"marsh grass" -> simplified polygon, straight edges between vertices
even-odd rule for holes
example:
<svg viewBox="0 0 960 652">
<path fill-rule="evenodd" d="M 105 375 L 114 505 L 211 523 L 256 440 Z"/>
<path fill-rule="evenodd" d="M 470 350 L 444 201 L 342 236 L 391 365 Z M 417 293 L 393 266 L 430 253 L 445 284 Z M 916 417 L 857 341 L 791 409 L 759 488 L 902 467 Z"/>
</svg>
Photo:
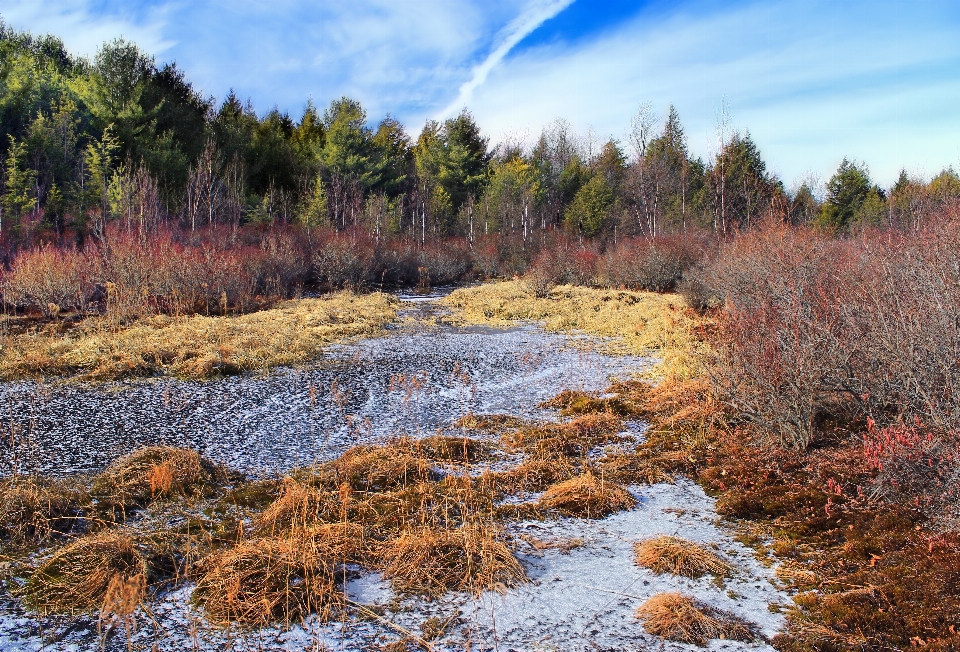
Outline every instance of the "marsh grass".
<svg viewBox="0 0 960 652">
<path fill-rule="evenodd" d="M 452 529 L 421 528 L 407 531 L 385 544 L 383 554 L 383 571 L 395 587 L 402 592 L 435 595 L 440 595 L 450 590 L 466 591 L 477 594 L 487 590 L 503 589 L 526 581 L 526 575 L 521 565 L 504 543 L 498 539 L 494 528 L 473 525 Z"/>
<path fill-rule="evenodd" d="M 135 577 L 146 577 L 148 573 L 147 560 L 130 533 L 111 530 L 82 537 L 60 549 L 40 564 L 23 588 L 22 593 L 25 602 L 30 608 L 42 613 L 63 613 L 72 614 L 95 611 L 102 608 L 107 600 L 110 588 L 117 582 L 126 582 Z"/>
<path fill-rule="evenodd" d="M 642 604 L 636 611 L 636 615 L 649 633 L 667 640 L 704 646 L 712 639 L 720 639 L 747 642 L 753 642 L 757 637 L 750 626 L 734 616 L 680 593 L 669 592 L 655 595 Z"/>
<path fill-rule="evenodd" d="M 506 281 L 456 290 L 440 302 L 455 310 L 452 322 L 505 326 L 517 321 L 542 321 L 547 331 L 581 333 L 611 338 L 604 346 L 608 352 L 641 355 L 655 354 L 663 359 L 653 372 L 657 375 L 672 378 L 689 378 L 703 372 L 703 357 L 708 351 L 702 332 L 712 326 L 710 319 L 694 312 L 680 296 L 641 292 L 595 289 L 568 285 L 558 286 L 538 297 L 523 281 Z"/>
<path fill-rule="evenodd" d="M 675 536 L 658 536 L 634 544 L 635 563 L 656 573 L 668 573 L 696 579 L 710 573 L 720 578 L 729 576 L 732 571 L 731 565 L 718 555 L 695 543 Z"/>
<path fill-rule="evenodd" d="M 86 502 L 85 493 L 82 487 L 74 483 L 27 476 L 16 476 L 0 481 L 0 539 L 19 545 L 46 542 L 57 536 L 68 534 L 75 527 L 82 503 Z"/>
<path fill-rule="evenodd" d="M 381 333 L 384 325 L 396 318 L 397 299 L 382 293 L 362 295 L 343 292 L 328 297 L 288 301 L 274 308 L 237 316 L 210 317 L 204 316 L 175 317 L 160 315 L 142 319 L 128 326 L 118 328 L 104 318 L 90 317 L 68 331 L 55 322 L 38 331 L 4 337 L 0 369 L 0 377 L 7 379 L 48 376 L 64 376 L 93 381 L 105 381 L 128 377 L 166 375 L 192 379 L 205 379 L 251 371 L 267 371 L 277 366 L 303 364 L 315 359 L 327 344 Z"/>
<path fill-rule="evenodd" d="M 636 506 L 637 500 L 623 487 L 603 480 L 589 473 L 552 485 L 544 494 L 539 502 L 544 509 L 555 511 L 563 515 L 588 518 L 601 518 Z"/>
</svg>

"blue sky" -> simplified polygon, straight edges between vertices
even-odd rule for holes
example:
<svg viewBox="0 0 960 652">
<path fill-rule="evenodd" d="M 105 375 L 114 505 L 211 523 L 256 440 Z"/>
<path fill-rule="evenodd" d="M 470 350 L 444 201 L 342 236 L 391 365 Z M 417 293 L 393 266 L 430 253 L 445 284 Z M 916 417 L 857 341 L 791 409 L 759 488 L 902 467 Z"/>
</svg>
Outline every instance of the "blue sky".
<svg viewBox="0 0 960 652">
<path fill-rule="evenodd" d="M 718 114 L 725 103 L 733 128 L 750 131 L 770 167 L 790 188 L 809 178 L 824 182 L 845 155 L 867 164 L 878 183 L 891 185 L 901 168 L 927 178 L 947 166 L 960 167 L 960 3 L 930 0 L 912 2 L 795 0 L 756 2 L 625 0 L 167 0 L 4 0 L 0 13 L 15 28 L 59 34 L 76 53 L 93 54 L 102 41 L 121 34 L 165 61 L 175 60 L 203 93 L 222 98 L 231 87 L 263 112 L 276 105 L 298 117 L 308 96 L 321 108 L 341 94 L 360 99 L 374 121 L 390 112 L 416 134 L 426 119 L 446 117 L 467 105 L 491 140 L 533 141 L 544 127 L 562 118 L 588 143 L 617 138 L 626 146 L 631 121 L 641 103 L 648 102 L 661 117 L 672 102 L 678 109 L 693 154 L 708 157 L 716 151 Z"/>
</svg>

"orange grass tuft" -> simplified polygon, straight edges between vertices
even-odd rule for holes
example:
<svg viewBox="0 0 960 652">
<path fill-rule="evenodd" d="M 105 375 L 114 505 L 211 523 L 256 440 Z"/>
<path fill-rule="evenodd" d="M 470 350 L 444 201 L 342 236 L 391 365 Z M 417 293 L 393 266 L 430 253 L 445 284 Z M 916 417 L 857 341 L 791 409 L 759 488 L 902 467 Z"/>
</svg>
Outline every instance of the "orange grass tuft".
<svg viewBox="0 0 960 652">
<path fill-rule="evenodd" d="M 733 616 L 680 593 L 669 592 L 655 595 L 649 599 L 637 609 L 636 615 L 641 621 L 647 632 L 668 640 L 705 646 L 710 639 L 721 639 L 745 642 L 753 642 L 756 638 L 751 626 Z"/>
<path fill-rule="evenodd" d="M 634 545 L 635 563 L 639 566 L 648 568 L 657 573 L 670 573 L 687 577 L 698 578 L 708 573 L 720 577 L 727 577 L 732 571 L 731 565 L 714 553 L 693 542 L 675 536 L 660 536 L 639 542 Z"/>
<path fill-rule="evenodd" d="M 212 622 L 224 625 L 235 623 L 251 626 L 262 626 L 277 622 L 287 624 L 301 621 L 313 612 L 326 620 L 345 604 L 343 593 L 335 581 L 336 560 L 329 557 L 330 550 L 311 538 L 291 537 L 249 539 L 232 548 L 216 553 L 200 563 L 200 574 L 192 600 L 201 607 Z"/>
<path fill-rule="evenodd" d="M 58 534 L 64 534 L 71 530 L 76 516 L 79 510 L 78 503 L 81 497 L 81 492 L 62 483 L 39 478 L 25 477 L 16 477 L 0 481 L 0 538 L 17 543 L 27 543 L 33 541 L 46 541 Z"/>
<path fill-rule="evenodd" d="M 57 552 L 38 567 L 31 576 L 24 587 L 24 599 L 31 608 L 41 613 L 63 613 L 74 614 L 101 609 L 106 603 L 111 584 L 119 581 L 126 582 L 135 577 L 148 575 L 147 562 L 129 535 L 114 531 L 107 531 L 101 533 L 80 538 Z M 118 576 L 125 579 L 116 580 Z"/>
<path fill-rule="evenodd" d="M 119 459 L 112 464 L 93 481 L 92 495 L 109 504 L 120 506 L 143 505 L 154 499 L 176 493 L 198 493 L 213 480 L 216 470 L 214 465 L 192 450 L 161 446 L 142 448 Z"/>
<path fill-rule="evenodd" d="M 600 479 L 590 473 L 550 486 L 540 500 L 540 504 L 543 508 L 555 511 L 568 516 L 591 518 L 601 518 L 620 511 L 634 507 L 637 501 L 627 490 L 620 486 Z"/>
<path fill-rule="evenodd" d="M 467 591 L 478 594 L 485 590 L 498 590 L 526 581 L 526 576 L 521 565 L 507 547 L 498 540 L 490 528 L 475 526 L 469 526 L 449 530 L 424 528 L 407 531 L 385 545 L 383 552 L 383 571 L 397 589 L 404 592 L 434 595 L 440 595 L 449 590 Z"/>
</svg>

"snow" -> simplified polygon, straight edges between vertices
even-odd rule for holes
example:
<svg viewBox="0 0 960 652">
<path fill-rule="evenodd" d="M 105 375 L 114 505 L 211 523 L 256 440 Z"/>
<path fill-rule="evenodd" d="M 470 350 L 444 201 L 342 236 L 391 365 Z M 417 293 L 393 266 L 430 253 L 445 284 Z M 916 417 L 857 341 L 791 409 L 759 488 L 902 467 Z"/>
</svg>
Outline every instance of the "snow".
<svg viewBox="0 0 960 652">
<path fill-rule="evenodd" d="M 119 383 L 105 388 L 51 383 L 9 383 L 0 385 L 2 405 L 30 444 L 20 455 L 24 469 L 58 474 L 97 471 L 118 455 L 148 443 L 192 446 L 217 461 L 254 474 L 275 474 L 315 460 L 332 458 L 355 443 L 380 441 L 403 432 L 419 436 L 447 426 L 467 412 L 508 414 L 530 418 L 556 418 L 536 405 L 566 388 L 601 391 L 612 377 L 626 378 L 650 368 L 651 359 L 607 356 L 577 348 L 569 337 L 545 333 L 532 326 L 503 330 L 422 326 L 433 308 L 430 301 L 410 301 L 416 328 L 401 327 L 391 336 L 333 348 L 321 363 L 308 369 L 279 369 L 268 375 L 250 375 L 203 383 L 162 380 Z M 351 610 L 339 623 L 322 623 L 311 617 L 303 624 L 252 631 L 211 628 L 190 604 L 190 584 L 153 597 L 133 632 L 110 632 L 103 639 L 95 618 L 37 618 L 0 590 L 0 652 L 114 650 L 134 649 L 163 651 L 264 650 L 360 651 L 398 639 L 404 630 L 420 636 L 422 624 L 431 617 L 450 624 L 433 646 L 438 652 L 471 651 L 691 650 L 702 648 L 660 641 L 646 634 L 632 613 L 649 597 L 663 591 L 683 591 L 756 624 L 770 638 L 783 626 L 783 618 L 767 608 L 790 599 L 775 587 L 773 574 L 718 521 L 713 502 L 696 484 L 681 479 L 677 483 L 629 488 L 639 500 L 637 507 L 601 520 L 567 519 L 513 523 L 508 531 L 531 583 L 478 597 L 455 593 L 433 601 L 396 595 L 380 575 L 354 569 L 345 589 L 350 600 L 370 611 Z M 633 564 L 633 543 L 660 534 L 676 535 L 712 546 L 738 569 L 726 582 L 656 575 Z M 712 640 L 709 650 L 773 650 L 766 642 L 748 644 Z M 625 432 L 640 441 L 645 424 L 630 421 Z M 536 495 L 521 495 L 513 500 L 536 500 Z"/>
</svg>

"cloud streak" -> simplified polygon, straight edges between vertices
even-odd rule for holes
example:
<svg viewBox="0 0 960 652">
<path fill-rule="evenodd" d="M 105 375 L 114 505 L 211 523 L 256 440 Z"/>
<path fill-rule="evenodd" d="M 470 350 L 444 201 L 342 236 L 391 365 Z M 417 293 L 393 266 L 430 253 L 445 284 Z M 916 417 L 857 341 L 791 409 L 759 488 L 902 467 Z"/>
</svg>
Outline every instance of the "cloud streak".
<svg viewBox="0 0 960 652">
<path fill-rule="evenodd" d="M 438 118 L 449 117 L 471 102 L 474 91 L 486 81 L 491 71 L 526 37 L 548 20 L 554 17 L 568 7 L 575 0 L 554 0 L 546 3 L 539 3 L 531 7 L 509 24 L 501 33 L 498 38 L 499 43 L 482 62 L 473 69 L 471 78 L 460 86 L 458 97 L 439 114 Z"/>
</svg>

